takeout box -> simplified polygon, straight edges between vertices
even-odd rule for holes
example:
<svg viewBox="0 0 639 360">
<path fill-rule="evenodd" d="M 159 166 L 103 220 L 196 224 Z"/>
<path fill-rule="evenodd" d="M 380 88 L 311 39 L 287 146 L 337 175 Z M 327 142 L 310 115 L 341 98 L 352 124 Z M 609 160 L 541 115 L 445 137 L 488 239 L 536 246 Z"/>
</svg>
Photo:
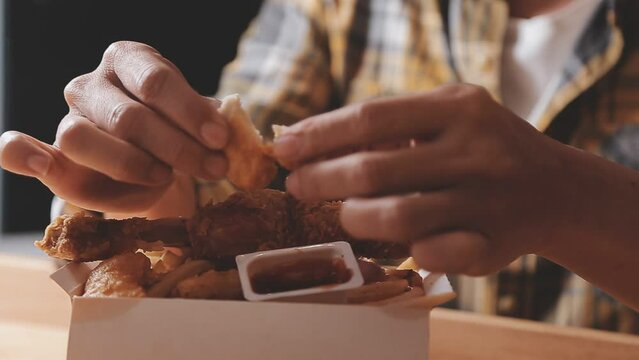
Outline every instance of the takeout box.
<svg viewBox="0 0 639 360">
<path fill-rule="evenodd" d="M 272 360 L 297 359 L 317 360 L 321 359 L 422 360 L 428 359 L 429 317 L 431 308 L 455 297 L 446 276 L 420 271 L 426 296 L 400 303 L 383 306 L 273 302 L 141 298 L 85 298 L 80 296 L 89 273 L 98 263 L 70 263 L 50 276 L 72 297 L 72 316 L 70 325 L 67 360 L 136 359 L 151 359 L 156 360 L 189 359 Z"/>
</svg>

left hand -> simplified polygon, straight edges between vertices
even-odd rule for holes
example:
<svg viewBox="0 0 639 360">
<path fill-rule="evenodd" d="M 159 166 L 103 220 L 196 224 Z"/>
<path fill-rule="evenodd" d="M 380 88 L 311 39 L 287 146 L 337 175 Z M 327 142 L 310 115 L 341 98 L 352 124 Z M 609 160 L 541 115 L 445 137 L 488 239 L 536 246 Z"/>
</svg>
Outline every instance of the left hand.
<svg viewBox="0 0 639 360">
<path fill-rule="evenodd" d="M 347 199 L 342 209 L 341 218 L 344 228 L 355 237 L 391 241 L 411 241 L 414 258 L 419 265 L 431 271 L 481 275 L 498 270 L 520 255 L 540 252 L 550 243 L 560 238 L 571 222 L 564 214 L 578 214 L 579 201 L 575 203 L 570 172 L 566 170 L 573 150 L 543 135 L 527 123 L 496 103 L 484 89 L 469 85 L 451 85 L 423 94 L 373 100 L 309 118 L 289 128 L 275 143 L 275 155 L 284 163 L 295 164 L 287 181 L 287 190 L 302 200 Z M 414 145 L 397 148 L 368 150 L 373 144 L 404 143 L 409 141 Z"/>
</svg>

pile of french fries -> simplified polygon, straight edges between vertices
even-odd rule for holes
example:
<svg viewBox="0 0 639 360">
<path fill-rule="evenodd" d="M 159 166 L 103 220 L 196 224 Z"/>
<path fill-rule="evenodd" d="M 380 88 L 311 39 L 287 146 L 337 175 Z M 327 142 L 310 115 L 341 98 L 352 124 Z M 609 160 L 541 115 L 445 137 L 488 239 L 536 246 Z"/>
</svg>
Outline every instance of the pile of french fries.
<svg viewBox="0 0 639 360">
<path fill-rule="evenodd" d="M 90 274 L 85 285 L 84 297 L 137 297 L 242 300 L 244 299 L 238 271 L 234 269 L 222 271 L 215 270 L 213 264 L 207 260 L 193 259 L 191 249 L 167 247 L 161 250 L 122 254 L 103 261 Z M 361 267 L 364 273 L 376 273 L 372 278 L 365 275 L 366 284 L 355 289 L 348 290 L 346 294 L 346 303 L 353 304 L 386 305 L 424 297 L 424 290 L 421 276 L 413 270 L 382 267 L 369 260 L 360 260 L 369 270 Z"/>
</svg>

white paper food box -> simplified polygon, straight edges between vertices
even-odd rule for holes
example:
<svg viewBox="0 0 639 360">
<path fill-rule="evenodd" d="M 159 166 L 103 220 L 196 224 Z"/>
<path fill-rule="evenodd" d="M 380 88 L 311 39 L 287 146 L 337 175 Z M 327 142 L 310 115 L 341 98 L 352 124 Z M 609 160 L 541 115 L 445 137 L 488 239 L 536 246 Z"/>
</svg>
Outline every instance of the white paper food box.
<svg viewBox="0 0 639 360">
<path fill-rule="evenodd" d="M 266 302 L 138 298 L 85 298 L 78 296 L 89 273 L 96 264 L 70 263 L 50 276 L 73 298 L 67 360 L 145 359 L 162 360 L 186 359 L 193 360 L 215 359 L 234 360 L 321 360 L 359 359 L 374 360 L 423 360 L 428 358 L 429 318 L 431 308 L 454 297 L 450 284 L 445 276 L 436 276 L 420 270 L 427 296 L 420 298 L 419 304 L 377 306 Z"/>
</svg>

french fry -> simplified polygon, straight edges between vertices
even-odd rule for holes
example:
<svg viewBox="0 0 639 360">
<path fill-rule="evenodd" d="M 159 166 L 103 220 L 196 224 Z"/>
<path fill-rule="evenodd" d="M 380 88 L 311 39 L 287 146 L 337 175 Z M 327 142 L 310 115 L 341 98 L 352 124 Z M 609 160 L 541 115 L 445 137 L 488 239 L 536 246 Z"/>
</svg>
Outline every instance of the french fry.
<svg viewBox="0 0 639 360">
<path fill-rule="evenodd" d="M 166 248 L 162 255 L 161 255 L 159 259 L 154 265 L 152 271 L 158 274 L 167 273 L 175 269 L 184 263 L 191 253 L 190 249 L 183 250 L 178 248 Z"/>
<path fill-rule="evenodd" d="M 178 283 L 176 287 L 176 295 L 182 298 L 205 299 L 243 299 L 243 294 L 239 275 L 237 270 L 232 270 L 219 272 L 214 270 L 210 270 L 201 274 L 183 280 Z"/>
<path fill-rule="evenodd" d="M 174 270 L 168 273 L 158 282 L 147 291 L 147 297 L 166 297 L 177 284 L 180 281 L 199 274 L 213 268 L 212 264 L 205 260 L 192 260 L 181 265 Z"/>
<path fill-rule="evenodd" d="M 424 297 L 424 292 L 423 288 L 417 287 L 412 287 L 410 290 L 396 296 L 381 300 L 377 301 L 367 302 L 363 304 L 370 305 L 382 306 L 391 305 L 400 305 L 404 303 L 408 300 Z"/>
<path fill-rule="evenodd" d="M 347 303 L 354 304 L 370 303 L 371 302 L 379 301 L 402 294 L 408 290 L 409 284 L 407 280 L 402 279 L 400 280 L 395 280 L 373 283 L 348 291 L 346 296 L 347 298 Z"/>
<path fill-rule="evenodd" d="M 412 287 L 423 287 L 423 280 L 421 276 L 415 271 L 407 269 L 399 270 L 401 269 L 385 269 L 385 274 L 387 278 L 386 281 L 393 280 L 404 279 L 408 281 L 409 285 Z"/>
</svg>

